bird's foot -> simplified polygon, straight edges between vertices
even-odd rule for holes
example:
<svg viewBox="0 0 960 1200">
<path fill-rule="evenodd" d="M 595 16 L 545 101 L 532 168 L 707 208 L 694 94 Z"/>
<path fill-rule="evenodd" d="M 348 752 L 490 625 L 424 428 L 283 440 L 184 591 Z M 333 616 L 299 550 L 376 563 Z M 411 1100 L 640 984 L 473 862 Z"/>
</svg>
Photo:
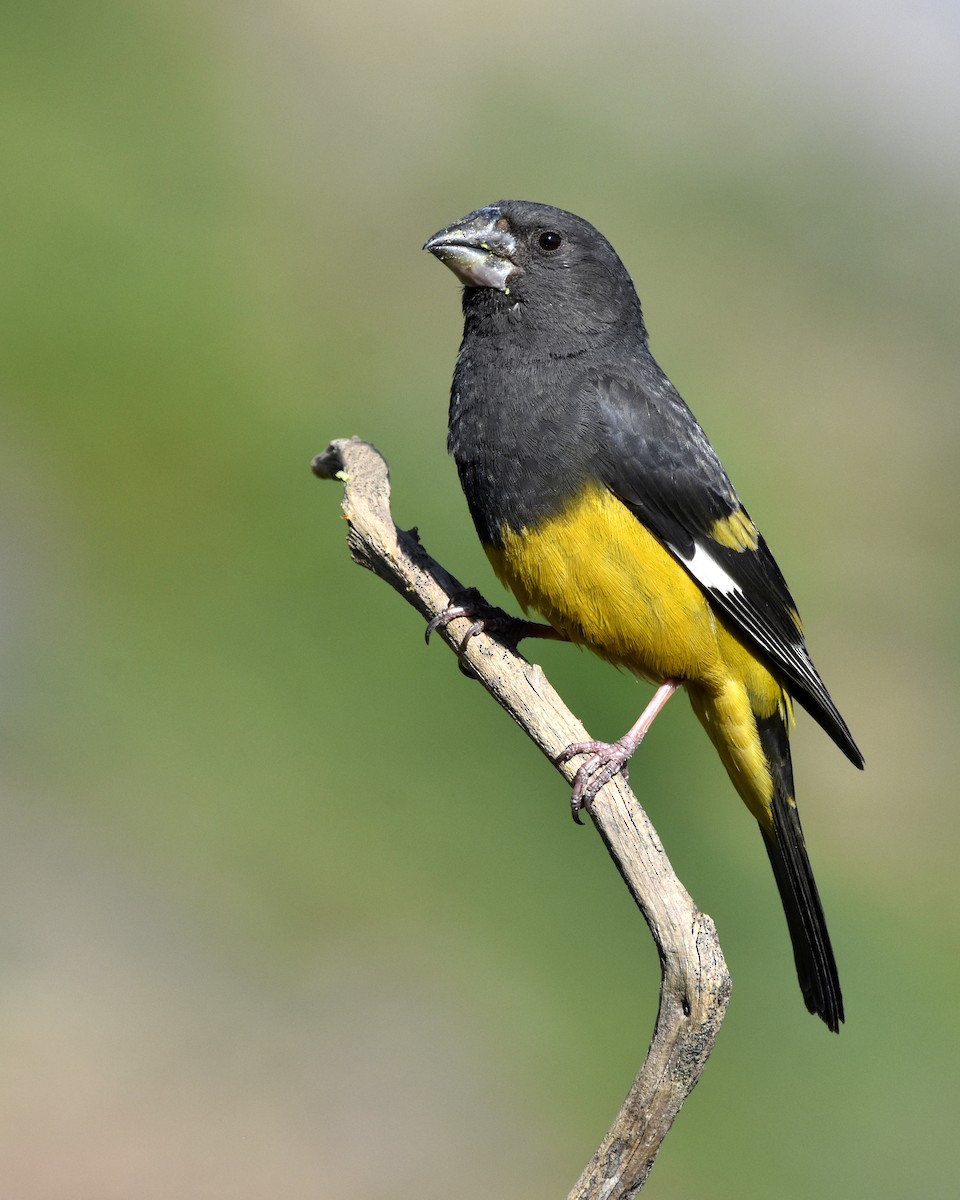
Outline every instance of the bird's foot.
<svg viewBox="0 0 960 1200">
<path fill-rule="evenodd" d="M 505 611 L 486 602 L 476 589 L 469 589 L 456 598 L 457 602 L 452 604 L 430 620 L 425 631 L 425 640 L 428 644 L 431 636 L 438 628 L 445 628 L 451 621 L 463 617 L 472 619 L 459 644 L 458 652 L 462 657 L 471 639 L 479 633 L 494 634 L 515 649 L 522 639 L 529 637 L 555 638 L 559 636 L 551 626 L 513 616 Z"/>
<path fill-rule="evenodd" d="M 556 763 L 562 764 L 579 755 L 588 755 L 587 760 L 579 768 L 574 778 L 570 802 L 572 815 L 575 822 L 581 824 L 580 811 L 590 806 L 600 789 L 618 774 L 622 774 L 624 781 L 628 781 L 628 761 L 640 743 L 628 734 L 614 743 L 591 740 L 570 744 L 557 756 Z"/>
<path fill-rule="evenodd" d="M 678 681 L 668 679 L 662 683 L 634 725 L 616 742 L 610 743 L 594 740 L 583 741 L 567 746 L 556 759 L 557 765 L 562 764 L 579 755 L 588 755 L 587 761 L 582 764 L 575 775 L 571 797 L 572 818 L 581 825 L 580 812 L 591 804 L 602 787 L 618 774 L 622 773 L 625 783 L 628 779 L 627 763 L 642 741 L 657 715 L 680 685 Z"/>
</svg>

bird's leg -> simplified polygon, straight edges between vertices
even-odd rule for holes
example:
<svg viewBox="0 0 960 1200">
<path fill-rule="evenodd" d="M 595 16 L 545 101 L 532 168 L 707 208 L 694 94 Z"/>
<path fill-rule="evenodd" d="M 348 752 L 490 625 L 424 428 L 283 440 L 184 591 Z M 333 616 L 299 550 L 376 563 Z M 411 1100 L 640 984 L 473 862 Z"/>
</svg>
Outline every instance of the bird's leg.
<svg viewBox="0 0 960 1200">
<path fill-rule="evenodd" d="M 622 773 L 625 780 L 628 776 L 627 763 L 642 741 L 657 715 L 680 685 L 678 681 L 666 680 L 658 689 L 635 724 L 619 739 L 613 743 L 592 740 L 571 744 L 562 751 L 556 760 L 559 765 L 578 755 L 590 756 L 576 773 L 571 798 L 571 807 L 574 820 L 580 824 L 580 811 L 591 803 L 599 790 L 617 774 Z"/>
<path fill-rule="evenodd" d="M 460 617 L 473 618 L 460 643 L 459 652 L 462 656 L 471 638 L 481 632 L 496 634 L 514 647 L 524 638 L 535 637 L 557 640 L 566 640 L 552 626 L 513 616 L 503 610 L 487 604 L 475 589 L 469 589 L 458 598 L 459 602 L 451 605 L 435 616 L 428 624 L 425 631 L 425 641 L 429 644 L 430 637 L 437 628 L 446 627 L 451 621 Z"/>
</svg>

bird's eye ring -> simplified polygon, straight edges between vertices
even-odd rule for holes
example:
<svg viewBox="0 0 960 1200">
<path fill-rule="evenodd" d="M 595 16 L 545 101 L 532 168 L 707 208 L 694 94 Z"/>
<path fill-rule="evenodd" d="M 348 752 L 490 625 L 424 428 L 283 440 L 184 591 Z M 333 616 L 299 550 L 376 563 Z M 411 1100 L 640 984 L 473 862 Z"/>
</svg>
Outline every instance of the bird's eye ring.
<svg viewBox="0 0 960 1200">
<path fill-rule="evenodd" d="M 539 235 L 538 242 L 540 249 L 546 253 L 552 253 L 559 249 L 563 242 L 563 239 L 560 233 L 550 230 L 545 230 Z"/>
</svg>

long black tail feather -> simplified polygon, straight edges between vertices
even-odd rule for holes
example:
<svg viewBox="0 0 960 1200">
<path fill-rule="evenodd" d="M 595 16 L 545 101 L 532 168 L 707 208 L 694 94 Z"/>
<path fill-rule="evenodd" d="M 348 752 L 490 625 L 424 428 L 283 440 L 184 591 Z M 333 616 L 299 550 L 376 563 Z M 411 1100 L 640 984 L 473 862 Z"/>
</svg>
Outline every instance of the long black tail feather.
<svg viewBox="0 0 960 1200">
<path fill-rule="evenodd" d="M 808 1011 L 819 1016 L 834 1033 L 844 1019 L 843 1000 L 834 956 L 820 899 L 806 850 L 798 811 L 794 799 L 792 769 L 786 723 L 779 713 L 757 721 L 758 731 L 774 780 L 772 835 L 760 827 L 780 894 L 793 946 L 798 977 Z"/>
</svg>

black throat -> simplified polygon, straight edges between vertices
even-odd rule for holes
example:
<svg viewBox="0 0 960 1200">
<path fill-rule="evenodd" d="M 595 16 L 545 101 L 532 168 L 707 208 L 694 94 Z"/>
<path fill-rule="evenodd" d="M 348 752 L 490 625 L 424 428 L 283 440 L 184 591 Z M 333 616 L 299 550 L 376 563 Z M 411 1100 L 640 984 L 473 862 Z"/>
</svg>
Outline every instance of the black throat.
<svg viewBox="0 0 960 1200">
<path fill-rule="evenodd" d="M 451 390 L 448 447 L 455 460 L 468 504 L 482 543 L 499 547 L 503 526 L 515 531 L 532 527 L 562 509 L 591 476 L 599 441 L 598 417 L 590 400 L 595 348 L 578 339 L 570 345 L 526 322 L 522 304 L 511 304 L 510 297 L 487 289 L 467 288 L 464 294 L 465 329 Z"/>
</svg>

